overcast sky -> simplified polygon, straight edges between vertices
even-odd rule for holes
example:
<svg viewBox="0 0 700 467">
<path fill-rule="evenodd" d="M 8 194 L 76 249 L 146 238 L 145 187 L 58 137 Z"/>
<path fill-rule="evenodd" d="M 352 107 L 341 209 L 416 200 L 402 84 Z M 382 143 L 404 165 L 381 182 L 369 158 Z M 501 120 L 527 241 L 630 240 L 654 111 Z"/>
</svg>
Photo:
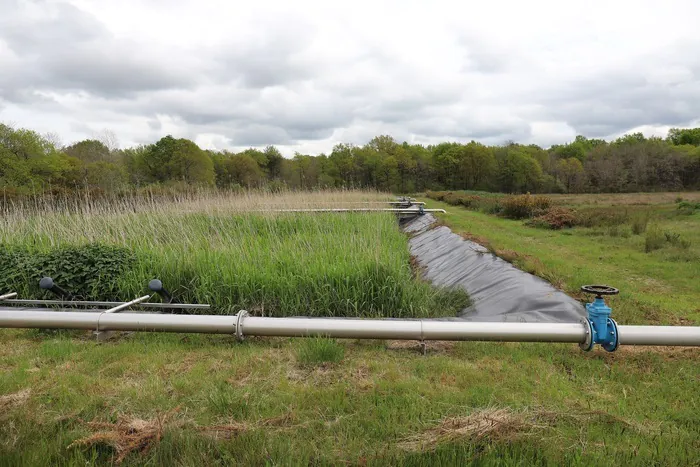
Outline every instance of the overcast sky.
<svg viewBox="0 0 700 467">
<path fill-rule="evenodd" d="M 664 135 L 670 126 L 700 125 L 700 2 L 696 0 L 648 0 L 410 1 L 292 1 L 122 0 L 28 1 L 0 0 L 0 121 L 60 135 L 64 144 L 94 136 L 105 128 L 115 132 L 122 147 L 154 141 L 167 134 L 190 138 L 206 149 L 235 149 L 270 144 L 278 145 L 285 155 L 329 151 L 336 142 L 363 144 L 377 134 L 390 134 L 400 141 L 431 143 L 447 140 L 499 143 L 509 140 L 546 146 L 570 140 L 577 134 L 604 138 L 631 131 Z"/>
</svg>

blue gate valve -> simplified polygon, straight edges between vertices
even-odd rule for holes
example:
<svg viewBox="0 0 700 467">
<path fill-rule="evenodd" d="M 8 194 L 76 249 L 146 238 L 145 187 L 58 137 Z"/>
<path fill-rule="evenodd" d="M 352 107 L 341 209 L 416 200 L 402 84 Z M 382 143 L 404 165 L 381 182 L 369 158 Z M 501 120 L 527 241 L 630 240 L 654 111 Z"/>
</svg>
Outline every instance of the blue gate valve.
<svg viewBox="0 0 700 467">
<path fill-rule="evenodd" d="M 610 295 L 615 295 L 619 293 L 619 289 L 603 285 L 585 285 L 580 288 L 584 293 L 595 294 L 596 296 L 592 303 L 587 303 L 586 306 L 588 317 L 583 319 L 583 323 L 587 328 L 586 339 L 584 343 L 580 344 L 580 348 L 585 351 L 589 351 L 593 349 L 596 343 L 600 345 L 607 351 L 611 352 L 615 351 L 619 345 L 619 336 L 617 323 L 610 317 L 612 310 L 605 302 L 603 296 Z"/>
</svg>

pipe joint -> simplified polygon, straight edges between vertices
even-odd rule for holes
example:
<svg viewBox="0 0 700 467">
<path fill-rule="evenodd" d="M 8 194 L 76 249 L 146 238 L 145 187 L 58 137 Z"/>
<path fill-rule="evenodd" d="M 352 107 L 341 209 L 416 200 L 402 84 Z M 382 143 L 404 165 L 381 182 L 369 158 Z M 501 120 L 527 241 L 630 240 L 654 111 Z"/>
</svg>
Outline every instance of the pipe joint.
<svg viewBox="0 0 700 467">
<path fill-rule="evenodd" d="M 241 310 L 236 314 L 235 331 L 237 340 L 241 343 L 244 339 L 243 328 L 243 323 L 244 319 L 249 313 L 245 310 Z"/>
</svg>

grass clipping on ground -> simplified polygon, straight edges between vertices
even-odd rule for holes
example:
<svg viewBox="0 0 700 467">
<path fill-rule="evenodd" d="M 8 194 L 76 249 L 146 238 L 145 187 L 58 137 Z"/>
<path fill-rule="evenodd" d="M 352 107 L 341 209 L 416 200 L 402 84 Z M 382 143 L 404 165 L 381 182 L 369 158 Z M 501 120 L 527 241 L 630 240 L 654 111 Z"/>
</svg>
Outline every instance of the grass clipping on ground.
<svg viewBox="0 0 700 467">
<path fill-rule="evenodd" d="M 603 411 L 588 411 L 576 413 L 563 413 L 540 409 L 524 411 L 514 411 L 508 408 L 495 408 L 491 407 L 475 411 L 467 416 L 444 418 L 438 425 L 416 434 L 410 436 L 399 442 L 398 447 L 407 451 L 432 451 L 442 444 L 460 441 L 478 442 L 483 441 L 496 442 L 511 441 L 551 430 L 559 422 L 574 422 L 578 424 L 583 424 L 598 420 L 610 425 L 621 425 L 639 432 L 650 433 L 655 431 L 652 427 L 626 420 Z"/>
<path fill-rule="evenodd" d="M 399 447 L 408 451 L 434 450 L 440 444 L 462 440 L 478 441 L 483 439 L 498 440 L 510 439 L 543 427 L 536 425 L 527 419 L 523 413 L 514 412 L 509 409 L 499 408 L 487 408 L 473 413 L 467 416 L 443 419 L 438 425 L 423 432 L 409 437 L 399 443 Z"/>
<path fill-rule="evenodd" d="M 85 437 L 77 439 L 68 445 L 67 449 L 99 446 L 108 446 L 115 451 L 112 461 L 116 464 L 120 464 L 132 453 L 145 454 L 161 440 L 166 430 L 178 428 L 190 428 L 216 440 L 229 439 L 253 429 L 263 429 L 270 430 L 292 428 L 297 417 L 292 412 L 276 417 L 261 420 L 253 423 L 232 421 L 225 423 L 208 426 L 200 426 L 191 421 L 181 417 L 176 419 L 176 414 L 180 411 L 178 407 L 166 413 L 149 420 L 121 415 L 116 422 L 91 421 L 86 423 L 87 428 L 93 433 Z"/>
<path fill-rule="evenodd" d="M 78 439 L 71 443 L 68 448 L 102 445 L 107 445 L 115 450 L 114 462 L 119 464 L 131 453 L 135 451 L 145 453 L 162 438 L 166 424 L 179 409 L 175 409 L 167 413 L 148 421 L 137 418 L 122 416 L 114 423 L 89 421 L 87 425 L 94 433 L 86 437 Z"/>
<path fill-rule="evenodd" d="M 11 408 L 19 406 L 23 404 L 28 400 L 31 393 L 31 389 L 25 389 L 18 392 L 4 395 L 0 396 L 0 414 Z"/>
</svg>

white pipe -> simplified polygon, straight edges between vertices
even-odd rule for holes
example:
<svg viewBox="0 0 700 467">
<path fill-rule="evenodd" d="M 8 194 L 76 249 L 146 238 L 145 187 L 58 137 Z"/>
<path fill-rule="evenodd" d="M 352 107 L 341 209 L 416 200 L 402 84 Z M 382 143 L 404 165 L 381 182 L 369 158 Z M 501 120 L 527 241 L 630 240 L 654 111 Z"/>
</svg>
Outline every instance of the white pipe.
<svg viewBox="0 0 700 467">
<path fill-rule="evenodd" d="M 241 334 L 253 336 L 273 336 L 296 337 L 323 336 L 340 338 L 373 339 L 505 341 L 512 342 L 559 342 L 582 343 L 586 337 L 586 327 L 579 323 L 518 323 L 389 319 L 297 318 L 264 318 L 251 316 L 242 319 Z M 168 315 L 137 313 L 118 314 L 101 312 L 68 312 L 0 310 L 0 327 L 15 328 L 37 328 L 92 329 L 120 331 L 192 332 L 222 334 L 235 334 L 237 317 L 230 315 Z M 671 345 L 700 346 L 700 326 L 618 326 L 621 345 Z"/>
<path fill-rule="evenodd" d="M 662 326 L 620 325 L 618 328 L 620 345 L 629 345 L 690 346 L 700 346 L 700 326 Z"/>
<path fill-rule="evenodd" d="M 0 301 L 10 299 L 17 296 L 17 293 L 15 292 L 11 292 L 13 293 L 9 293 L 2 295 L 0 295 Z"/>
<path fill-rule="evenodd" d="M 298 337 L 325 336 L 337 338 L 432 340 L 497 341 L 583 343 L 586 337 L 586 327 L 579 323 L 519 323 L 384 319 L 298 318 L 278 318 L 246 317 L 242 320 L 241 335 Z M 182 332 L 236 334 L 237 315 L 174 315 L 130 313 L 29 311 L 0 310 L 0 327 L 13 328 L 47 328 L 169 332 Z M 682 326 L 618 326 L 620 343 L 626 345 L 669 345 L 700 346 L 700 327 Z"/>
<path fill-rule="evenodd" d="M 421 340 L 470 340 L 493 341 L 550 342 L 564 342 L 579 343 L 585 340 L 585 329 L 580 323 L 512 323 L 420 320 L 364 319 L 298 318 L 274 318 L 246 317 L 242 325 L 243 335 L 296 337 L 323 336 L 342 338 L 392 339 Z"/>
<path fill-rule="evenodd" d="M 122 303 L 109 309 L 102 311 L 105 313 L 116 313 L 120 311 L 128 308 L 134 305 L 145 301 L 149 299 L 151 295 L 147 295 L 140 297 L 128 302 Z"/>
</svg>

